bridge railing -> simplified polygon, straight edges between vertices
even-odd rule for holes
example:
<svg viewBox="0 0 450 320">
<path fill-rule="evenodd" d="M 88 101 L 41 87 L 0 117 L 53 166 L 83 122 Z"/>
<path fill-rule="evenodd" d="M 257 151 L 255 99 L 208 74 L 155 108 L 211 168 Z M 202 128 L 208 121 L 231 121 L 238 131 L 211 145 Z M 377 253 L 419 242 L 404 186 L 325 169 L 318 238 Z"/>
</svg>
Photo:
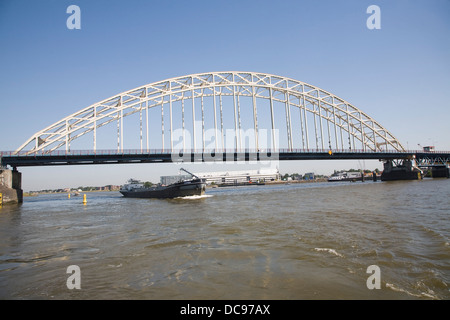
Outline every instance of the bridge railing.
<svg viewBox="0 0 450 320">
<path fill-rule="evenodd" d="M 0 157 L 24 157 L 55 156 L 91 156 L 114 155 L 125 155 L 168 154 L 200 154 L 223 153 L 227 154 L 238 153 L 323 153 L 350 153 L 376 153 L 391 154 L 400 153 L 415 154 L 419 153 L 434 154 L 450 154 L 450 151 L 433 151 L 413 150 L 408 150 L 403 152 L 399 152 L 394 150 L 374 151 L 370 151 L 359 149 L 290 149 L 286 148 L 270 149 L 236 149 L 221 149 L 217 150 L 213 149 L 188 149 L 182 150 L 154 149 L 144 149 L 108 150 L 73 150 L 69 151 L 63 150 L 48 151 L 42 150 L 36 152 L 34 151 L 0 151 Z"/>
</svg>

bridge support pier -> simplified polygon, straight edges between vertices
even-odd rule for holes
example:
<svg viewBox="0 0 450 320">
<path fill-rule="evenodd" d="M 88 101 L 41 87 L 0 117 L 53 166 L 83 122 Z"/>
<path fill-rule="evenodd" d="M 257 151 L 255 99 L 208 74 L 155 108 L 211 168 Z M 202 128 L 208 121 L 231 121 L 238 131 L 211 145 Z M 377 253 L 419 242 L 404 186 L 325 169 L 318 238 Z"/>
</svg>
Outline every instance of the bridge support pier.
<svg viewBox="0 0 450 320">
<path fill-rule="evenodd" d="M 434 166 L 436 167 L 432 167 L 431 172 L 432 177 L 435 178 L 450 178 L 450 167 L 446 166 Z"/>
<path fill-rule="evenodd" d="M 2 195 L 3 200 L 3 204 L 14 203 L 23 203 L 23 192 L 21 188 L 21 173 L 14 168 L 13 170 L 2 168 L 0 166 L 0 192 Z"/>
<path fill-rule="evenodd" d="M 408 180 L 418 180 L 423 178 L 421 170 L 413 164 L 413 160 L 409 159 L 404 159 L 395 164 L 393 160 L 386 160 L 384 164 L 384 169 L 380 179 L 383 181 Z"/>
</svg>

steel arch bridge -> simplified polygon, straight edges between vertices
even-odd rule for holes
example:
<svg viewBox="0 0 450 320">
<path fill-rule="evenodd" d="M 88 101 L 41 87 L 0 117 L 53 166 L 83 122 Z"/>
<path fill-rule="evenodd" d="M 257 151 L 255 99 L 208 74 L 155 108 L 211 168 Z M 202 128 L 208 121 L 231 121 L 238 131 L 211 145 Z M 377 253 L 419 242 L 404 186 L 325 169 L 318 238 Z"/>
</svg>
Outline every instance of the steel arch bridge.
<svg viewBox="0 0 450 320">
<path fill-rule="evenodd" d="M 152 83 L 121 93 L 91 105 L 62 119 L 33 135 L 16 150 L 16 154 L 50 154 L 56 151 L 70 152 L 72 144 L 78 139 L 89 137 L 93 152 L 106 149 L 99 141 L 107 136 L 109 145 L 113 144 L 118 154 L 132 145 L 143 153 L 152 149 L 159 149 L 163 152 L 221 150 L 255 150 L 268 149 L 277 151 L 283 149 L 288 152 L 297 150 L 320 151 L 328 150 L 339 151 L 359 150 L 363 152 L 405 152 L 404 147 L 391 133 L 371 117 L 345 100 L 320 88 L 297 80 L 275 75 L 253 72 L 211 72 L 183 76 Z M 135 137 L 130 144 L 128 133 L 127 128 L 133 128 Z M 114 127 L 114 133 L 101 134 L 104 127 Z M 123 125 L 126 118 L 134 118 L 136 124 Z"/>
</svg>

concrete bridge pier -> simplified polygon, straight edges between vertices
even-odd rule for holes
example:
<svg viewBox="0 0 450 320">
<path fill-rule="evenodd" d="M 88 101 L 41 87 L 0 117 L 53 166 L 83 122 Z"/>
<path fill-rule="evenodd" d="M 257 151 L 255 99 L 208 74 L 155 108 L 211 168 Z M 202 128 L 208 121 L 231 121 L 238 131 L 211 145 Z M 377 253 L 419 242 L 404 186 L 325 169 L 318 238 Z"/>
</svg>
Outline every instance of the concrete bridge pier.
<svg viewBox="0 0 450 320">
<path fill-rule="evenodd" d="M 383 181 L 408 180 L 418 180 L 423 178 L 423 172 L 414 164 L 412 159 L 403 159 L 396 163 L 392 160 L 386 160 L 384 163 L 384 169 L 380 179 Z"/>
<path fill-rule="evenodd" d="M 2 198 L 3 204 L 14 203 L 23 203 L 23 191 L 21 188 L 21 178 L 22 174 L 15 168 L 12 170 L 0 167 L 0 193 L 2 194 Z"/>
<path fill-rule="evenodd" d="M 440 177 L 446 178 L 450 178 L 450 167 L 448 166 L 444 165 L 442 166 L 438 166 L 432 167 L 431 172 L 432 177 L 435 178 L 442 178 Z"/>
</svg>

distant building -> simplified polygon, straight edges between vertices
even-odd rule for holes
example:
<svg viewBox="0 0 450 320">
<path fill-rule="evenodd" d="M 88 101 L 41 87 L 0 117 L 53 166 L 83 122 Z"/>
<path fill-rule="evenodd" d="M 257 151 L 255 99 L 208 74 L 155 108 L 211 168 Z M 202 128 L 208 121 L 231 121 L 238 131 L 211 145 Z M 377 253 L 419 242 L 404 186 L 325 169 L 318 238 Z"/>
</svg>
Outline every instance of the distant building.
<svg viewBox="0 0 450 320">
<path fill-rule="evenodd" d="M 181 180 L 186 180 L 191 179 L 191 176 L 189 175 L 174 175 L 172 176 L 161 176 L 160 179 L 160 183 L 163 185 L 167 185 L 175 183 L 180 181 Z"/>
<path fill-rule="evenodd" d="M 206 179 L 207 184 L 215 183 L 216 184 L 238 183 L 249 182 L 265 182 L 279 180 L 281 175 L 277 169 L 262 169 L 260 170 L 245 170 L 237 171 L 217 172 L 197 173 L 198 177 Z"/>
<path fill-rule="evenodd" d="M 260 170 L 250 170 L 234 171 L 214 172 L 194 173 L 199 177 L 205 179 L 207 184 L 224 184 L 231 183 L 254 182 L 263 182 L 279 180 L 281 175 L 277 169 L 262 169 Z M 161 184 L 167 185 L 178 181 L 181 179 L 189 179 L 192 177 L 188 175 L 178 175 L 174 176 L 160 176 Z"/>
<path fill-rule="evenodd" d="M 304 179 L 305 180 L 314 180 L 315 178 L 315 174 L 312 172 L 308 173 L 305 173 L 303 177 Z"/>
<path fill-rule="evenodd" d="M 103 189 L 103 190 L 108 191 L 116 191 L 120 190 L 120 186 L 116 185 L 106 185 L 108 186 L 104 186 Z"/>
</svg>

